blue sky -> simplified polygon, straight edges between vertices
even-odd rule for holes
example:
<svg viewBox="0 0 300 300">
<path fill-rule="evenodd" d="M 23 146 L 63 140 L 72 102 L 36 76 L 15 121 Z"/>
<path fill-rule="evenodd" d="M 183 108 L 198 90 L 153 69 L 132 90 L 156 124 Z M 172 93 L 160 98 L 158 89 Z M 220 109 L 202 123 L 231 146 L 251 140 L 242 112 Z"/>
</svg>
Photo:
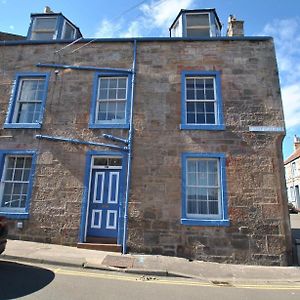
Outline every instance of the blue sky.
<svg viewBox="0 0 300 300">
<path fill-rule="evenodd" d="M 119 37 L 142 36 L 168 36 L 168 29 L 181 8 L 191 9 L 196 8 L 216 8 L 219 18 L 224 25 L 223 34 L 225 33 L 228 15 L 233 14 L 238 18 L 245 21 L 245 35 L 270 35 L 274 37 L 276 47 L 285 117 L 287 132 L 283 147 L 284 157 L 290 155 L 293 150 L 293 134 L 300 134 L 300 5 L 300 1 L 292 0 L 259 0 L 213 0 L 209 1 L 201 0 L 148 0 L 144 1 L 136 0 L 112 0 L 108 1 L 90 0 L 83 1 L 57 0 L 40 1 L 34 0 L 0 0 L 0 31 L 9 32 L 17 34 L 26 35 L 30 20 L 30 13 L 36 13 L 43 12 L 43 8 L 47 5 L 55 12 L 61 12 L 81 29 L 82 34 L 87 38 L 94 37 Z"/>
</svg>

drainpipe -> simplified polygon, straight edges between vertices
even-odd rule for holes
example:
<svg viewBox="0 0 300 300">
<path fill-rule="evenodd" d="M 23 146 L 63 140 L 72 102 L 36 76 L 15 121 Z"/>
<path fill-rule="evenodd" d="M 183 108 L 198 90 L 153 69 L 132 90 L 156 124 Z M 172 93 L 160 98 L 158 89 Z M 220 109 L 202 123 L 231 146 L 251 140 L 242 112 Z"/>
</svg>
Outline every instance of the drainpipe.
<svg viewBox="0 0 300 300">
<path fill-rule="evenodd" d="M 130 125 L 128 135 L 128 152 L 127 171 L 126 192 L 124 210 L 124 217 L 123 238 L 122 253 L 126 255 L 127 249 L 127 235 L 128 213 L 128 206 L 130 190 L 131 169 L 132 153 L 132 146 L 134 129 L 133 126 L 133 113 L 134 91 L 135 80 L 136 70 L 136 56 L 137 46 L 136 39 L 134 39 L 133 50 L 133 57 L 132 74 L 131 95 L 130 119 Z"/>
</svg>

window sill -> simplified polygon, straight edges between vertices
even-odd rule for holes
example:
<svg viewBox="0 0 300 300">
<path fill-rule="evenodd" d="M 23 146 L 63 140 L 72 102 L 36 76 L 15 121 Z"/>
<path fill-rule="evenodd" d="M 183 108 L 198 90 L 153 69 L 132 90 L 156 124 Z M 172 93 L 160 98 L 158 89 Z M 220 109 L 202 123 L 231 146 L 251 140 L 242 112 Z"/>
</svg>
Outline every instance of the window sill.
<svg viewBox="0 0 300 300">
<path fill-rule="evenodd" d="M 190 124 L 180 124 L 180 129 L 183 130 L 211 130 L 211 131 L 215 130 L 216 131 L 221 130 L 225 130 L 225 126 L 224 124 L 214 125 L 208 125 L 202 124 L 204 125 Z"/>
<path fill-rule="evenodd" d="M 1 212 L 0 210 L 0 216 L 3 216 L 9 219 L 27 219 L 29 218 L 29 214 L 28 212 L 20 213 L 22 212 L 17 213 L 19 212 Z"/>
<path fill-rule="evenodd" d="M 40 129 L 42 125 L 43 124 L 37 123 L 5 123 L 3 127 L 3 128 L 12 129 Z"/>
<path fill-rule="evenodd" d="M 105 129 L 116 128 L 125 129 L 129 129 L 129 124 L 89 124 L 89 128 L 94 129 L 103 129 L 101 128 Z"/>
<path fill-rule="evenodd" d="M 228 219 L 222 220 L 204 220 L 192 219 L 188 219 L 182 218 L 181 220 L 181 224 L 183 225 L 200 226 L 210 226 L 223 227 L 227 227 L 230 225 L 230 221 Z"/>
</svg>

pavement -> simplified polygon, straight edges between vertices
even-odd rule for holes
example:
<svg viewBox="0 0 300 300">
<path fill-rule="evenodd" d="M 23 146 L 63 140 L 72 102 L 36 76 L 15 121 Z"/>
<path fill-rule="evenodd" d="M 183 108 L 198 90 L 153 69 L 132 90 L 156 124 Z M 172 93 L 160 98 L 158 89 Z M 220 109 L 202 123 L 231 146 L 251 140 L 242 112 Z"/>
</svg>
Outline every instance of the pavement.
<svg viewBox="0 0 300 300">
<path fill-rule="evenodd" d="M 223 285 L 234 283 L 246 283 L 251 284 L 260 283 L 287 283 L 300 284 L 300 267 L 291 266 L 287 267 L 239 265 L 214 263 L 198 261 L 192 261 L 182 258 L 154 255 L 143 255 L 129 254 L 123 255 L 119 253 L 81 249 L 74 247 L 15 240 L 8 240 L 7 246 L 5 251 L 0 257 L 1 259 L 19 262 L 40 263 L 100 270 L 110 271 L 114 271 L 137 274 L 151 278 L 154 276 L 170 276 L 190 278 L 205 282 L 211 282 Z"/>
</svg>

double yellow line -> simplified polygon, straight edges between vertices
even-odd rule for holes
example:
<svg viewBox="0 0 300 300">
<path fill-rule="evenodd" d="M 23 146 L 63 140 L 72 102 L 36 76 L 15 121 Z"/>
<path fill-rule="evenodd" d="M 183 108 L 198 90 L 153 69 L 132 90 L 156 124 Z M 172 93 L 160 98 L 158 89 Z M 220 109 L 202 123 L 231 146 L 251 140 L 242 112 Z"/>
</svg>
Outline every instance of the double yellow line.
<svg viewBox="0 0 300 300">
<path fill-rule="evenodd" d="M 94 278 L 105 279 L 118 280 L 123 281 L 140 282 L 144 283 L 145 282 L 152 284 L 178 285 L 185 286 L 207 287 L 218 288 L 222 287 L 233 288 L 247 289 L 268 290 L 300 290 L 300 285 L 294 284 L 277 283 L 263 284 L 246 284 L 242 283 L 220 284 L 215 284 L 211 282 L 192 281 L 188 279 L 184 280 L 173 280 L 169 279 L 157 278 L 153 276 L 142 276 L 138 277 L 134 276 L 100 273 L 83 271 L 67 270 L 68 269 L 55 268 L 50 270 L 57 274 L 69 276 L 74 276 Z"/>
</svg>

